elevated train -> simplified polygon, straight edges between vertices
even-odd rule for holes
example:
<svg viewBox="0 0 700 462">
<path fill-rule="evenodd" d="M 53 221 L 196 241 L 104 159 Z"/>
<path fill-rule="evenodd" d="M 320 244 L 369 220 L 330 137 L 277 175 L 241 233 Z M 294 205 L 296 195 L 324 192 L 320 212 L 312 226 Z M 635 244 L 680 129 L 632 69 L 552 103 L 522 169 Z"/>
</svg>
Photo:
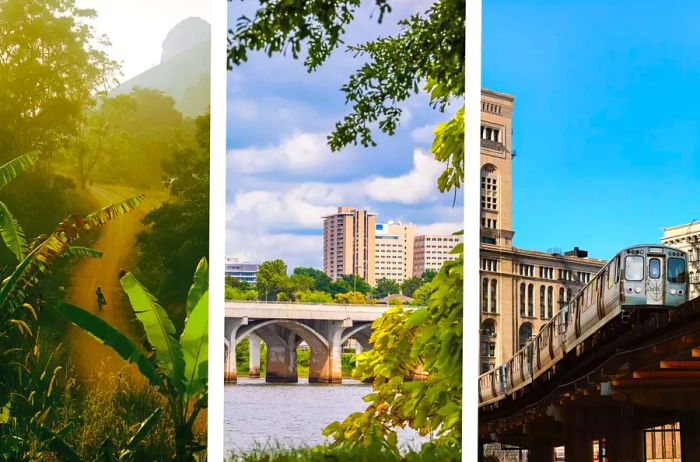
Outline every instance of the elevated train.
<svg viewBox="0 0 700 462">
<path fill-rule="evenodd" d="M 607 324 L 619 318 L 619 322 L 627 322 L 631 316 L 637 313 L 672 309 L 686 302 L 688 297 L 687 258 L 685 252 L 663 245 L 640 245 L 623 249 L 582 288 L 529 342 L 504 364 L 500 365 L 479 377 L 479 407 L 490 405 L 512 396 L 548 372 L 554 372 L 557 366 L 564 358 L 576 355 L 577 348 L 581 348 L 586 340 Z"/>
</svg>

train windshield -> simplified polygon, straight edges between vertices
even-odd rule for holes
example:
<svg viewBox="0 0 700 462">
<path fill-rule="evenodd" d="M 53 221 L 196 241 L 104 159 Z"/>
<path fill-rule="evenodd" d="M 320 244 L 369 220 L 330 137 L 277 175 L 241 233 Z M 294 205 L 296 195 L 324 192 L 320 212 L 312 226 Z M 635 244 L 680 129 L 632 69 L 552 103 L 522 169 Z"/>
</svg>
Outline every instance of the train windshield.
<svg viewBox="0 0 700 462">
<path fill-rule="evenodd" d="M 669 282 L 674 283 L 686 283 L 686 275 L 685 260 L 680 258 L 668 258 L 668 264 L 667 277 Z"/>
<path fill-rule="evenodd" d="M 639 281 L 643 280 L 644 276 L 644 259 L 642 256 L 634 255 L 635 256 L 629 255 L 625 257 L 625 279 L 628 281 Z"/>
<path fill-rule="evenodd" d="M 660 265 L 660 260 L 657 258 L 653 258 L 649 260 L 649 277 L 652 279 L 659 279 L 660 275 L 661 266 Z"/>
</svg>

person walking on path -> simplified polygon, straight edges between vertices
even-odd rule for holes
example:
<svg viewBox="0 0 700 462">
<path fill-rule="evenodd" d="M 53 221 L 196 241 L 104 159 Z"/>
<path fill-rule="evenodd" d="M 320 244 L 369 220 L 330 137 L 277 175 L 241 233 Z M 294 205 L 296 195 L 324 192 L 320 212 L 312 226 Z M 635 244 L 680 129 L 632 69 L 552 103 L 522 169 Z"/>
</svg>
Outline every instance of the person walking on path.
<svg viewBox="0 0 700 462">
<path fill-rule="evenodd" d="M 103 293 L 101 289 L 101 287 L 98 287 L 96 291 L 98 310 L 99 308 L 100 312 L 107 303 Z"/>
</svg>

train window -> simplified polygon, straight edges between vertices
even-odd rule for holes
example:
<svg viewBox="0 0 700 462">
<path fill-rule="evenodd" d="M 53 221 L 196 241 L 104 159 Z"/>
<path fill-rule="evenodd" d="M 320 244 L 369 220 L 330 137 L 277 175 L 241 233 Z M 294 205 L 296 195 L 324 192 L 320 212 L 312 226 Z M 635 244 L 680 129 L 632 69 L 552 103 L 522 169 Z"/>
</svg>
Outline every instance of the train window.
<svg viewBox="0 0 700 462">
<path fill-rule="evenodd" d="M 615 259 L 615 281 L 616 285 L 619 281 L 620 271 L 620 256 L 618 255 Z"/>
<path fill-rule="evenodd" d="M 680 258 L 669 258 L 668 263 L 667 278 L 669 282 L 674 283 L 686 283 L 686 272 L 685 261 Z"/>
<path fill-rule="evenodd" d="M 644 257 L 637 255 L 629 255 L 625 257 L 625 279 L 628 281 L 642 281 L 644 277 Z"/>
<path fill-rule="evenodd" d="M 649 277 L 652 279 L 659 279 L 661 267 L 660 266 L 660 260 L 657 258 L 651 258 L 649 261 Z"/>
</svg>

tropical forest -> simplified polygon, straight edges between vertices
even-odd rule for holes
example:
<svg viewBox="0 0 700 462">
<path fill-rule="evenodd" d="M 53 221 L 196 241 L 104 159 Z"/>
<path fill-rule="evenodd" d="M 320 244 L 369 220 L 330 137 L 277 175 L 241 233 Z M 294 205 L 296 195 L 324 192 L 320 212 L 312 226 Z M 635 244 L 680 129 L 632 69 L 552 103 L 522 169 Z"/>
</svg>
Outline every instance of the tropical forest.
<svg viewBox="0 0 700 462">
<path fill-rule="evenodd" d="M 111 58 L 109 38 L 93 27 L 96 11 L 78 8 L 73 0 L 0 0 L 0 273 L 0 461 L 193 461 L 206 459 L 208 271 L 209 138 L 208 91 L 209 65 L 193 75 L 186 42 L 164 57 L 160 66 L 169 66 L 168 72 L 153 68 L 146 77 L 123 84 L 120 63 Z M 170 86 L 149 85 L 154 74 Z M 187 72 L 170 72 L 178 63 L 188 67 Z M 175 28 L 186 29 L 191 25 L 184 21 Z M 172 34 L 187 38 L 189 33 Z"/>
</svg>

